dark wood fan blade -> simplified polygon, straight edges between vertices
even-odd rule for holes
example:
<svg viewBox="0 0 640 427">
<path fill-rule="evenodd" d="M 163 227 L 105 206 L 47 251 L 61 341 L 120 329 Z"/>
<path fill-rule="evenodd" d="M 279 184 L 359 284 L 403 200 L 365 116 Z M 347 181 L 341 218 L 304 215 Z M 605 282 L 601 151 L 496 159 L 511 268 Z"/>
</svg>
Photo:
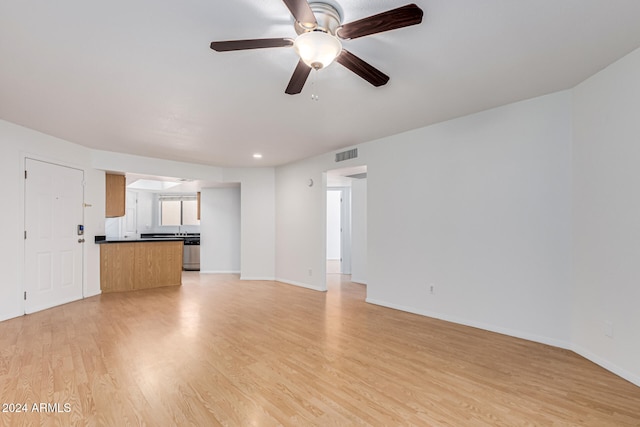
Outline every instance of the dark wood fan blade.
<svg viewBox="0 0 640 427">
<path fill-rule="evenodd" d="M 371 65 L 344 49 L 343 49 L 340 55 L 336 59 L 336 61 L 359 76 L 373 85 L 377 87 L 384 85 L 388 82 L 389 77 Z"/>
<path fill-rule="evenodd" d="M 299 22 L 304 28 L 310 29 L 314 29 L 317 25 L 316 18 L 307 0 L 283 0 L 285 4 L 291 13 L 295 20 Z"/>
<path fill-rule="evenodd" d="M 302 90 L 310 73 L 312 69 L 308 66 L 300 59 L 296 67 L 288 85 L 285 91 L 285 93 L 290 95 L 299 94 Z"/>
<path fill-rule="evenodd" d="M 415 3 L 407 5 L 349 23 L 342 25 L 336 32 L 337 36 L 343 39 L 352 39 L 418 24 L 422 22 L 423 12 Z"/>
<path fill-rule="evenodd" d="M 271 38 L 269 39 L 251 39 L 243 40 L 217 41 L 211 42 L 210 48 L 219 52 L 254 49 L 281 47 L 288 47 L 293 45 L 293 40 L 289 38 Z"/>
</svg>

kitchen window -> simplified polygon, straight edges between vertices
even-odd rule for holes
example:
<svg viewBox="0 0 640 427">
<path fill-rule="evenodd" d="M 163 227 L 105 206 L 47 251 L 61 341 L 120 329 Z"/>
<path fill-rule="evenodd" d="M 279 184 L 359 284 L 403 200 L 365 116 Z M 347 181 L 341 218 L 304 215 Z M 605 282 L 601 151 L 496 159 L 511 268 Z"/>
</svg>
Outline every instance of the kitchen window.
<svg viewBox="0 0 640 427">
<path fill-rule="evenodd" d="M 197 218 L 197 199 L 195 195 L 186 196 L 182 195 L 178 196 L 174 195 L 162 195 L 159 200 L 160 206 L 160 225 L 165 226 L 198 225 L 201 223 Z"/>
</svg>

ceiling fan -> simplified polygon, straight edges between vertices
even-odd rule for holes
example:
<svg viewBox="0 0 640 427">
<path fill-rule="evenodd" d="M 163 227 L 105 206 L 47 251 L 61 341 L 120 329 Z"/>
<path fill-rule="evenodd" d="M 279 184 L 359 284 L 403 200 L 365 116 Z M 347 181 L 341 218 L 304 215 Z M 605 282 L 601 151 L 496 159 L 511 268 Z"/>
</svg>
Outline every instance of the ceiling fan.
<svg viewBox="0 0 640 427">
<path fill-rule="evenodd" d="M 218 52 L 293 46 L 300 58 L 287 87 L 285 93 L 292 95 L 300 93 L 312 69 L 318 70 L 331 64 L 334 60 L 376 87 L 386 84 L 390 77 L 342 47 L 340 40 L 348 40 L 418 24 L 422 21 L 423 11 L 415 4 L 410 4 L 349 23 L 342 24 L 342 18 L 337 7 L 324 1 L 290 0 L 283 0 L 295 20 L 294 27 L 298 35 L 295 39 L 287 38 L 273 38 L 219 41 L 212 42 L 210 48 Z"/>
</svg>

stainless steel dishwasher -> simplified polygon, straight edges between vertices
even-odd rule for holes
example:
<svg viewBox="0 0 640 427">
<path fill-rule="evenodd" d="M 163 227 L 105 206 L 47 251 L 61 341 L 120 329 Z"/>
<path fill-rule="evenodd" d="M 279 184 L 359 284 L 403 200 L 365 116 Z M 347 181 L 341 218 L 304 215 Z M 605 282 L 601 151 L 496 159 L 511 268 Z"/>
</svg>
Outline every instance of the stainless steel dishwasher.
<svg viewBox="0 0 640 427">
<path fill-rule="evenodd" d="M 200 271 L 200 236 L 188 236 L 184 238 L 183 261 L 183 270 L 190 271 Z"/>
</svg>

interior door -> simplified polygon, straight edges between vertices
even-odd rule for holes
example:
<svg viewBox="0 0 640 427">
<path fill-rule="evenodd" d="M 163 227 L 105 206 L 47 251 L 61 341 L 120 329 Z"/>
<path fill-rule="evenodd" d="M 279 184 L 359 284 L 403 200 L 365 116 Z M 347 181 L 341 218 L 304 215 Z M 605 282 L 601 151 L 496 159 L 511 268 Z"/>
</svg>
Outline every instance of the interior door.
<svg viewBox="0 0 640 427">
<path fill-rule="evenodd" d="M 125 216 L 123 219 L 124 223 L 124 234 L 123 234 L 125 238 L 133 238 L 137 237 L 138 230 L 137 229 L 137 215 L 138 193 L 131 191 L 126 191 Z"/>
<path fill-rule="evenodd" d="M 348 186 L 341 189 L 341 202 L 340 206 L 341 226 L 340 242 L 341 250 L 341 262 L 340 264 L 341 274 L 346 275 L 351 275 L 351 190 Z"/>
<path fill-rule="evenodd" d="M 25 310 L 27 314 L 83 298 L 83 250 L 84 236 L 78 234 L 78 226 L 83 224 L 84 180 L 84 171 L 32 159 L 26 159 L 25 166 Z"/>
</svg>

